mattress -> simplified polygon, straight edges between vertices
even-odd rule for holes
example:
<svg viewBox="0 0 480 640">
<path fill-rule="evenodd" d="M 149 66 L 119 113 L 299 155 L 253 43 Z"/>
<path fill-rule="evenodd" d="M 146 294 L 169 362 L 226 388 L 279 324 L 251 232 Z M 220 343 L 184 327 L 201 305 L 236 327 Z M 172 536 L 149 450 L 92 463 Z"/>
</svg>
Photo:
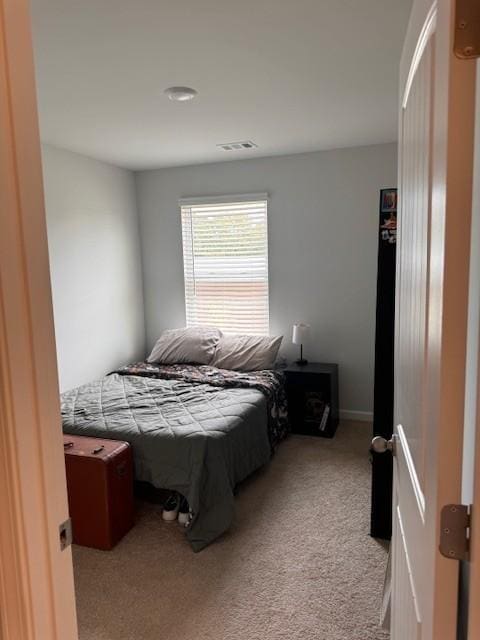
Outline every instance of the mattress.
<svg viewBox="0 0 480 640">
<path fill-rule="evenodd" d="M 266 377 L 236 375 L 209 367 L 175 367 L 163 368 L 139 363 L 62 394 L 61 400 L 63 428 L 65 433 L 123 440 L 132 443 L 136 479 L 148 482 L 159 488 L 176 490 L 186 497 L 194 515 L 186 534 L 193 549 L 199 551 L 229 528 L 234 514 L 234 489 L 237 483 L 268 462 L 274 445 L 279 436 L 280 414 L 285 418 L 281 432 L 286 431 L 286 410 L 278 407 L 282 386 L 273 376 L 269 385 Z"/>
</svg>

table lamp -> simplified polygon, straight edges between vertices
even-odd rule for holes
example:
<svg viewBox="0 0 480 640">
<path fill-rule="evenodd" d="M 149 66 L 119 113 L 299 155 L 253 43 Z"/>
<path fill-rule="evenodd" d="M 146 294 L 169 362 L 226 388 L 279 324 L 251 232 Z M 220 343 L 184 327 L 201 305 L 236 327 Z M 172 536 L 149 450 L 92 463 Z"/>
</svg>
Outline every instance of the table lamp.
<svg viewBox="0 0 480 640">
<path fill-rule="evenodd" d="M 295 363 L 302 366 L 308 364 L 307 360 L 303 358 L 303 344 L 307 341 L 310 329 L 310 325 L 302 323 L 298 323 L 293 325 L 292 344 L 300 344 L 300 359 Z"/>
</svg>

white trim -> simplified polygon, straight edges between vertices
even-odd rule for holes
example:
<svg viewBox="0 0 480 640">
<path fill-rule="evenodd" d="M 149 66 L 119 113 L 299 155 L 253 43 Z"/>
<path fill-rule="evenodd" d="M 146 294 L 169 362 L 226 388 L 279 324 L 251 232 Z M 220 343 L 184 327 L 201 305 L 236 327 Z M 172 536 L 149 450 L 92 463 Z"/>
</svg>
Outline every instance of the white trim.
<svg viewBox="0 0 480 640">
<path fill-rule="evenodd" d="M 400 508 L 397 506 L 396 510 L 399 527 L 401 541 L 408 574 L 409 582 L 415 611 L 417 626 L 417 639 L 420 639 L 421 625 L 421 617 L 418 604 L 418 599 L 416 587 L 414 580 L 409 552 L 407 545 L 405 533 Z"/>
<path fill-rule="evenodd" d="M 478 603 L 480 599 L 480 367 L 480 354 L 478 337 L 480 333 L 480 326 L 478 308 L 475 313 L 471 313 L 469 320 L 469 333 L 476 334 L 476 369 L 475 373 L 476 383 L 476 393 L 475 404 L 476 414 L 474 423 L 471 427 L 472 434 L 466 433 L 465 448 L 469 441 L 474 443 L 474 452 L 469 454 L 473 467 L 465 476 L 470 476 L 465 484 L 463 499 L 464 504 L 472 503 L 472 524 L 470 534 L 470 586 L 469 591 L 470 603 Z M 474 217 L 472 223 L 472 238 L 478 237 L 478 228 L 480 219 L 480 61 L 477 61 L 476 127 L 475 140 L 474 183 Z M 480 636 L 480 611 L 478 606 L 470 606 L 468 616 L 468 639 L 473 640 Z M 475 281 L 473 274 L 477 272 L 476 268 L 480 259 L 478 246 L 474 246 L 471 257 L 472 289 Z"/>
<path fill-rule="evenodd" d="M 350 410 L 340 410 L 339 415 L 340 413 L 340 420 L 348 420 L 366 422 L 373 422 L 373 412 L 362 411 Z"/>
<path fill-rule="evenodd" d="M 401 424 L 397 424 L 397 429 L 398 437 L 405 460 L 412 487 L 413 489 L 417 504 L 419 513 L 424 524 L 425 522 L 425 497 L 417 474 L 415 465 L 410 450 L 407 437 Z"/>
<path fill-rule="evenodd" d="M 435 0 L 428 13 L 415 49 L 404 90 L 402 102 L 402 108 L 405 109 L 407 104 L 411 88 L 417 69 L 429 40 L 435 30 L 437 14 L 437 3 Z"/>
<path fill-rule="evenodd" d="M 193 197 L 187 197 L 179 199 L 179 206 L 190 206 L 206 204 L 225 203 L 250 202 L 261 201 L 268 201 L 269 197 L 268 193 L 264 192 L 262 193 L 232 194 L 215 196 Z"/>
</svg>

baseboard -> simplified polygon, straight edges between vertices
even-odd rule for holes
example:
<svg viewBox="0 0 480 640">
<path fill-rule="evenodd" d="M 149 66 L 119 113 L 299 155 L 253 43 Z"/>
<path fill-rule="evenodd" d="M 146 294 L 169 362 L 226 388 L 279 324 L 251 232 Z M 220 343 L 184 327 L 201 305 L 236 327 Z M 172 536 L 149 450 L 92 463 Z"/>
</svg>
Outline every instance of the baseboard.
<svg viewBox="0 0 480 640">
<path fill-rule="evenodd" d="M 373 412 L 360 411 L 348 410 L 340 410 L 340 420 L 348 420 L 366 422 L 373 422 Z"/>
</svg>

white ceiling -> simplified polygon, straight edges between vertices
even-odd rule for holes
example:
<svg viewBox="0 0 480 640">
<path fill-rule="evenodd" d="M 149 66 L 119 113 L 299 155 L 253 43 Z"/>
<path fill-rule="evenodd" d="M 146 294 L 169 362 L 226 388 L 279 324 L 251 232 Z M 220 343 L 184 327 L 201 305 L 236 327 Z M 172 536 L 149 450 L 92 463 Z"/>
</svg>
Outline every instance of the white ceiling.
<svg viewBox="0 0 480 640">
<path fill-rule="evenodd" d="M 46 142 L 133 169 L 161 167 L 388 142 L 396 139 L 397 71 L 411 0 L 31 0 L 42 140 Z M 162 91 L 171 85 L 188 85 L 199 91 L 198 97 L 190 103 L 171 103 Z M 259 147 L 252 151 L 225 152 L 214 145 L 237 140 L 253 140 Z"/>
</svg>

